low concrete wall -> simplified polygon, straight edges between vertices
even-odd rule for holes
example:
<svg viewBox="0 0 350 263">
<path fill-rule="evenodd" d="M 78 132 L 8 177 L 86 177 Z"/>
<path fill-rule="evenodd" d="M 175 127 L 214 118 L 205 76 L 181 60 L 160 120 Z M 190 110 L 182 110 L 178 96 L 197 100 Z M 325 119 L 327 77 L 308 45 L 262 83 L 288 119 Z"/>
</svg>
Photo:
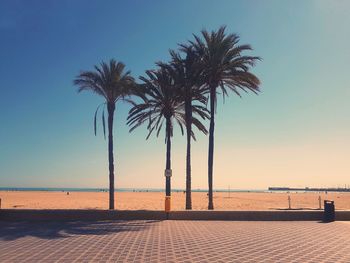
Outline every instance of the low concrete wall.
<svg viewBox="0 0 350 263">
<path fill-rule="evenodd" d="M 180 220 L 222 220 L 245 221 L 297 221 L 295 220 L 304 221 L 310 220 L 315 221 L 322 220 L 323 216 L 323 211 L 175 211 L 170 215 L 169 219 Z"/>
<path fill-rule="evenodd" d="M 350 221 L 350 211 L 336 211 L 335 216 L 335 220 L 338 221 Z"/>
<path fill-rule="evenodd" d="M 0 209 L 0 220 L 13 221 L 19 221 L 23 220 L 30 221 L 55 221 L 98 220 L 166 220 L 166 214 L 162 211 L 138 210 L 115 210 L 111 211 L 107 210 L 42 210 L 20 209 Z M 244 221 L 321 221 L 323 218 L 323 211 L 291 211 L 286 210 L 284 211 L 172 211 L 169 215 L 168 219 L 173 220 L 221 220 Z M 336 211 L 336 220 L 342 221 L 346 221 L 350 220 L 350 211 Z"/>
<path fill-rule="evenodd" d="M 41 221 L 55 221 L 94 220 L 92 221 L 101 220 L 161 220 L 166 219 L 166 214 L 162 211 L 132 210 L 123 211 L 113 210 L 77 210 L 43 210 L 21 209 L 0 209 L 0 220 L 12 221 L 14 220 Z"/>
</svg>

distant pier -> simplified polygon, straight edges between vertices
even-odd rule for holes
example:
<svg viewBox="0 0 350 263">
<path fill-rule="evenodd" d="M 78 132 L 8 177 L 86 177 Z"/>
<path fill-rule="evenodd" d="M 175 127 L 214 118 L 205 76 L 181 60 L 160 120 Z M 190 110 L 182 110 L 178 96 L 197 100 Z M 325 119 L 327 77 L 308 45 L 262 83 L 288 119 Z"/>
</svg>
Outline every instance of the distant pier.
<svg viewBox="0 0 350 263">
<path fill-rule="evenodd" d="M 350 188 L 316 188 L 310 187 L 300 188 L 282 187 L 270 187 L 269 186 L 268 191 L 301 191 L 318 192 L 350 192 Z"/>
</svg>

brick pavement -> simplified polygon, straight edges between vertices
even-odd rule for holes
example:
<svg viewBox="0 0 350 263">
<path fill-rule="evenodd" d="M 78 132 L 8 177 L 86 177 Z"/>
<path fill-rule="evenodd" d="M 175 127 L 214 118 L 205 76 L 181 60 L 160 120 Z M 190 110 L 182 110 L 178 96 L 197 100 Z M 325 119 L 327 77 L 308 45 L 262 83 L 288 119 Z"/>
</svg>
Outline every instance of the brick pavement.
<svg viewBox="0 0 350 263">
<path fill-rule="evenodd" d="M 345 222 L 336 222 L 327 224 L 315 222 L 254 222 L 232 221 L 107 221 L 99 222 L 0 222 L 0 262 L 304 262 L 350 262 L 350 224 Z"/>
</svg>

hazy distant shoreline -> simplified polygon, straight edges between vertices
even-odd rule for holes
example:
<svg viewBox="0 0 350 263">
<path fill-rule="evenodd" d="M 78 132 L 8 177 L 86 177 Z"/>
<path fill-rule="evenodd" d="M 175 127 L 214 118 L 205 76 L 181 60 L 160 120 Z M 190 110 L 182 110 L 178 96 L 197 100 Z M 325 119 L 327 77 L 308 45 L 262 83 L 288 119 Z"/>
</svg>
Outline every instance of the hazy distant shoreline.
<svg viewBox="0 0 350 263">
<path fill-rule="evenodd" d="M 21 187 L 0 187 L 0 191 L 26 191 L 30 192 L 34 191 L 53 192 L 107 192 L 109 188 L 51 188 L 37 187 L 33 188 Z M 115 192 L 164 192 L 165 190 L 164 189 L 152 188 L 121 188 L 119 189 L 115 189 Z M 215 192 L 268 192 L 268 190 L 256 189 L 214 189 Z M 207 192 L 207 189 L 193 189 L 192 192 Z M 185 189 L 173 189 L 172 192 L 181 192 L 185 191 Z"/>
<path fill-rule="evenodd" d="M 214 192 L 219 193 L 230 193 L 228 192 L 237 193 L 294 193 L 313 192 L 317 193 L 324 192 L 350 192 L 350 188 L 345 190 L 341 188 L 280 188 L 270 187 L 264 190 L 262 189 L 214 189 Z M 26 187 L 0 187 L 0 192 L 84 192 L 91 193 L 108 192 L 108 188 L 52 188 L 36 187 L 32 188 Z M 115 192 L 146 192 L 155 193 L 164 192 L 164 189 L 152 188 L 120 188 L 115 190 Z M 195 189 L 191 192 L 205 193 L 209 190 L 205 189 Z M 173 189 L 172 192 L 175 193 L 180 193 L 185 191 L 185 189 Z"/>
</svg>

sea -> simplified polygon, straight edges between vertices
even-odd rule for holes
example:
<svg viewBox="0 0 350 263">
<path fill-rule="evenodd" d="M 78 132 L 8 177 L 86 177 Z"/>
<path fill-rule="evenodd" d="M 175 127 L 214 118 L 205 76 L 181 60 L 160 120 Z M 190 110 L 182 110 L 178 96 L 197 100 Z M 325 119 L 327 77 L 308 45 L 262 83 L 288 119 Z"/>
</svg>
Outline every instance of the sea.
<svg viewBox="0 0 350 263">
<path fill-rule="evenodd" d="M 108 192 L 108 188 L 52 188 L 36 187 L 32 188 L 26 187 L 0 187 L 0 191 L 34 191 L 57 192 Z M 116 187 L 115 192 L 164 192 L 165 190 L 164 189 L 156 188 L 117 188 Z M 268 192 L 267 190 L 255 189 L 215 189 L 212 191 L 217 192 Z M 206 192 L 209 190 L 205 189 L 192 189 L 192 192 Z M 185 189 L 172 189 L 172 192 L 181 192 L 185 191 Z"/>
</svg>

